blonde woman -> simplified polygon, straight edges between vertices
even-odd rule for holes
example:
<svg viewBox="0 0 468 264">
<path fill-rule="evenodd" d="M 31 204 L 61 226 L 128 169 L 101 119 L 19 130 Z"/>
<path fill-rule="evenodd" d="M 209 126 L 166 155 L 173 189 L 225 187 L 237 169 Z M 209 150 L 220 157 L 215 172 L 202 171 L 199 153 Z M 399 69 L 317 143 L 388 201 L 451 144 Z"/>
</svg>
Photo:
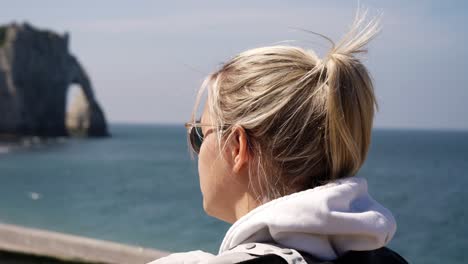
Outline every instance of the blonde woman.
<svg viewBox="0 0 468 264">
<path fill-rule="evenodd" d="M 376 102 L 372 81 L 366 68 L 355 55 L 365 52 L 365 45 L 377 34 L 378 26 L 376 19 L 364 24 L 364 16 L 358 16 L 349 33 L 321 59 L 313 51 L 293 46 L 273 46 L 257 48 L 240 53 L 207 77 L 199 92 L 191 120 L 187 125 L 191 147 L 198 156 L 198 169 L 204 209 L 207 214 L 233 224 L 225 236 L 217 256 L 200 251 L 171 254 L 152 263 L 379 263 L 406 263 L 399 255 L 385 247 L 395 234 L 396 224 L 391 212 L 375 201 L 368 193 L 366 180 L 356 175 L 365 160 L 371 140 L 371 132 Z M 205 90 L 208 94 L 201 119 L 197 122 L 196 114 Z"/>
</svg>

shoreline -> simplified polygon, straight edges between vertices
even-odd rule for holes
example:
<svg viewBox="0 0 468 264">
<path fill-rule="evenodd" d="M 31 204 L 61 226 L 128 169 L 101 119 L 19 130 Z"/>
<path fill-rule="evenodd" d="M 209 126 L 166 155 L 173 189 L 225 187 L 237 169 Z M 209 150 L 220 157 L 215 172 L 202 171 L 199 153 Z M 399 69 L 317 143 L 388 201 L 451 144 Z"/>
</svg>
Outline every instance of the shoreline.
<svg viewBox="0 0 468 264">
<path fill-rule="evenodd" d="M 32 147 L 42 146 L 53 143 L 61 143 L 66 142 L 69 138 L 64 137 L 50 138 L 46 138 L 34 136 L 15 137 L 5 137 L 2 135 L 0 135 L 0 155 L 5 154 L 11 153 L 13 150 L 18 149 Z"/>
<path fill-rule="evenodd" d="M 43 259 L 49 260 L 52 263 L 91 263 L 110 264 L 139 263 L 144 264 L 167 255 L 171 253 L 159 250 L 129 245 L 108 241 L 50 231 L 41 229 L 19 226 L 10 224 L 0 223 L 0 263 L 7 263 L 37 263 L 38 260 Z"/>
</svg>

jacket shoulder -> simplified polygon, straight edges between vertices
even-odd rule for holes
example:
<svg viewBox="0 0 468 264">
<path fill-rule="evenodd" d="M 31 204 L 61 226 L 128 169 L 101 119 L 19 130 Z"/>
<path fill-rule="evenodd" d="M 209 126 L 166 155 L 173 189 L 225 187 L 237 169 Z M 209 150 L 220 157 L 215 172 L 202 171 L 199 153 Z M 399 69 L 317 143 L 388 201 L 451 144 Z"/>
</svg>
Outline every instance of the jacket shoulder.
<svg viewBox="0 0 468 264">
<path fill-rule="evenodd" d="M 354 263 L 372 264 L 376 263 L 381 264 L 409 264 L 404 258 L 394 251 L 385 247 L 383 247 L 378 249 L 369 251 L 350 251 L 341 256 L 331 263 L 341 264 Z"/>
<path fill-rule="evenodd" d="M 385 247 L 376 250 L 366 251 L 350 251 L 346 253 L 338 258 L 334 260 L 326 261 L 322 261 L 311 255 L 304 252 L 299 252 L 303 258 L 303 260 L 299 261 L 300 263 L 304 261 L 308 264 L 352 264 L 356 263 L 365 264 L 409 264 L 406 260 L 397 253 L 390 249 Z M 258 256 L 255 258 L 243 261 L 237 263 L 248 264 L 287 264 L 291 262 L 286 258 L 280 254 L 268 254 L 266 255 Z M 297 261 L 293 261 L 292 263 L 297 263 Z"/>
</svg>

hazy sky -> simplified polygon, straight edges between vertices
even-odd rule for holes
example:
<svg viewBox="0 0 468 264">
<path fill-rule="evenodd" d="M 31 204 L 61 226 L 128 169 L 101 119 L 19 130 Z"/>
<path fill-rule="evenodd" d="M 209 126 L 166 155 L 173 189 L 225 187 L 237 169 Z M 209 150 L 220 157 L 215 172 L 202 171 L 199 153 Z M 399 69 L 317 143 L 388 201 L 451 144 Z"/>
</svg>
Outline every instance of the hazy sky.
<svg viewBox="0 0 468 264">
<path fill-rule="evenodd" d="M 357 1 L 120 1 L 20 1 L 0 1 L 0 23 L 29 21 L 36 26 L 62 32 L 68 31 L 71 35 L 71 50 L 79 59 L 90 75 L 99 101 L 103 107 L 110 122 L 163 123 L 181 123 L 188 120 L 194 100 L 195 93 L 206 74 L 214 70 L 223 62 L 245 49 L 274 44 L 286 40 L 296 40 L 295 44 L 324 54 L 329 44 L 318 37 L 290 29 L 294 27 L 309 29 L 329 36 L 336 41 L 348 29 L 356 11 Z M 369 53 L 364 59 L 374 79 L 380 108 L 376 118 L 375 127 L 413 128 L 468 129 L 468 45 L 468 1 L 405 1 L 401 0 L 373 1 L 362 0 L 360 5 L 370 9 L 372 14 L 383 12 L 383 32 L 369 45 Z"/>
</svg>

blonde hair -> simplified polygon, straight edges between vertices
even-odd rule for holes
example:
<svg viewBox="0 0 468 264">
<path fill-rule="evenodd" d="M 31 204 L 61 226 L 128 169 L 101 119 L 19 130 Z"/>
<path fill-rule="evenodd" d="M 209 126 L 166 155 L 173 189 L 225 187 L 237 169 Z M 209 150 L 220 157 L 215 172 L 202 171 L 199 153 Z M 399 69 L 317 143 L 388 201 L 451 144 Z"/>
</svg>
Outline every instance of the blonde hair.
<svg viewBox="0 0 468 264">
<path fill-rule="evenodd" d="M 204 90 L 208 89 L 209 112 L 215 117 L 212 121 L 217 130 L 220 153 L 224 150 L 225 144 L 232 134 L 231 128 L 236 125 L 244 127 L 248 140 L 249 154 L 252 159 L 249 168 L 250 181 L 259 201 L 268 201 L 290 193 L 315 187 L 336 179 L 355 175 L 365 160 L 370 143 L 374 112 L 377 107 L 372 81 L 366 68 L 355 55 L 366 52 L 365 45 L 379 32 L 378 19 L 375 18 L 365 23 L 365 16 L 358 13 L 351 29 L 336 46 L 331 40 L 333 46 L 322 61 L 313 51 L 293 46 L 273 46 L 257 48 L 245 51 L 236 56 L 206 78 L 199 91 L 192 116 L 193 122 Z"/>
</svg>

